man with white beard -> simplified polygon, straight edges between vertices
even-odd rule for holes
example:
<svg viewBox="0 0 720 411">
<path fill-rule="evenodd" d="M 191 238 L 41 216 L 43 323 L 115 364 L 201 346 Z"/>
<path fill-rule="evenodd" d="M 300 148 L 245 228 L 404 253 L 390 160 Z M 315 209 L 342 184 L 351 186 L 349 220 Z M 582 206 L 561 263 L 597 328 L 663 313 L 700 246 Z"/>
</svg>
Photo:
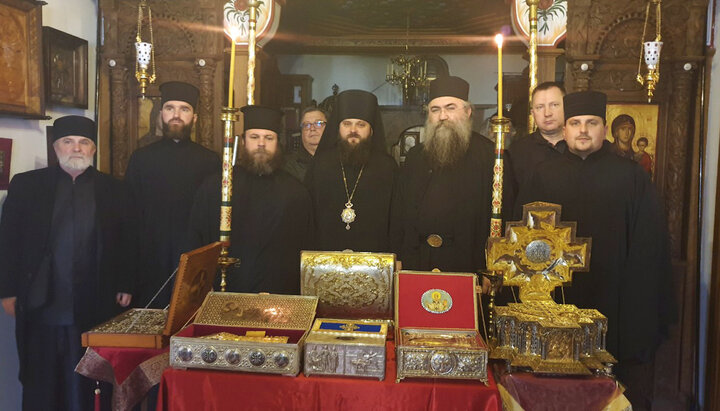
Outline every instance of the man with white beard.
<svg viewBox="0 0 720 411">
<path fill-rule="evenodd" d="M 0 221 L 0 297 L 5 313 L 16 318 L 16 336 L 20 367 L 19 378 L 23 386 L 23 410 L 60 409 L 77 410 L 92 409 L 94 382 L 73 371 L 83 352 L 80 345 L 82 332 L 108 319 L 130 304 L 133 281 L 136 242 L 131 231 L 132 220 L 129 196 L 122 183 L 92 167 L 97 128 L 92 120 L 78 116 L 65 116 L 54 121 L 53 129 L 54 149 L 59 161 L 58 165 L 18 174 L 12 179 Z"/>
<path fill-rule="evenodd" d="M 485 269 L 485 246 L 489 233 L 489 224 L 491 213 L 492 175 L 494 147 L 486 138 L 472 131 L 472 108 L 468 100 L 469 84 L 461 78 L 449 76 L 435 80 L 431 83 L 424 142 L 410 150 L 400 176 L 393 202 L 393 227 L 391 231 L 393 247 L 406 269 L 474 272 Z"/>
</svg>

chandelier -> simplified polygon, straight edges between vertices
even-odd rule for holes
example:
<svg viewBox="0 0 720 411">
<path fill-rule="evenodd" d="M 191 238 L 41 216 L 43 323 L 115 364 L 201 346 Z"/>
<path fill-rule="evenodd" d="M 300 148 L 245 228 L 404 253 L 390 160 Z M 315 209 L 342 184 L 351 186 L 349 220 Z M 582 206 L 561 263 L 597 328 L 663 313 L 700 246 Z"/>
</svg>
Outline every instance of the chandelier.
<svg viewBox="0 0 720 411">
<path fill-rule="evenodd" d="M 424 87 L 428 85 L 427 70 L 427 62 L 423 57 L 417 56 L 410 56 L 406 54 L 402 54 L 391 58 L 388 67 L 388 72 L 386 76 L 386 81 L 392 84 L 401 86 L 403 97 L 403 103 L 409 103 L 411 90 L 418 87 Z"/>
<path fill-rule="evenodd" d="M 405 53 L 390 58 L 390 62 L 387 67 L 386 81 L 391 84 L 400 86 L 402 90 L 403 104 L 408 104 L 411 100 L 410 92 L 414 89 L 427 86 L 429 82 L 427 76 L 427 60 L 420 56 L 410 56 L 408 52 L 409 32 L 409 17 L 408 15 L 406 26 L 406 36 Z"/>
<path fill-rule="evenodd" d="M 660 55 L 663 44 L 661 36 L 661 0 L 648 0 L 645 13 L 645 18 L 641 40 L 641 46 L 636 79 L 641 85 L 647 89 L 648 103 L 650 103 L 654 95 L 654 91 L 659 80 L 660 76 L 659 70 L 660 60 Z M 651 5 L 655 5 L 656 23 L 654 41 L 645 41 L 649 18 Z M 641 71 L 643 57 L 648 70 L 644 77 Z"/>
<path fill-rule="evenodd" d="M 140 95 L 144 98 L 148 84 L 154 83 L 156 79 L 155 60 L 153 44 L 154 43 L 152 23 L 152 17 L 151 10 L 147 4 L 146 0 L 140 0 L 138 7 L 137 29 L 135 46 L 136 50 L 135 76 L 139 83 L 140 87 Z M 142 37 L 142 23 L 144 19 L 143 9 L 147 9 L 148 23 L 148 27 L 150 42 L 143 42 Z M 150 74 L 148 70 L 152 66 L 152 73 Z"/>
</svg>

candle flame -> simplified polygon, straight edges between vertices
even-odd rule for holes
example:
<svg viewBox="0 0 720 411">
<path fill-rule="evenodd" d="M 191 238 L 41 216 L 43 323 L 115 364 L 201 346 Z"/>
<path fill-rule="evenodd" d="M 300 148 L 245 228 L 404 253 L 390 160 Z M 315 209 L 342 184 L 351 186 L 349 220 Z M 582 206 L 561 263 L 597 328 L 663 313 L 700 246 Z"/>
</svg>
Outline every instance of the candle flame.
<svg viewBox="0 0 720 411">
<path fill-rule="evenodd" d="M 237 40 L 240 34 L 238 28 L 234 26 L 231 26 L 230 29 L 230 33 L 229 33 L 231 41 L 234 43 L 238 41 Z"/>
<path fill-rule="evenodd" d="M 502 47 L 504 39 L 504 36 L 501 34 L 497 34 L 494 38 L 494 40 L 498 47 Z"/>
</svg>

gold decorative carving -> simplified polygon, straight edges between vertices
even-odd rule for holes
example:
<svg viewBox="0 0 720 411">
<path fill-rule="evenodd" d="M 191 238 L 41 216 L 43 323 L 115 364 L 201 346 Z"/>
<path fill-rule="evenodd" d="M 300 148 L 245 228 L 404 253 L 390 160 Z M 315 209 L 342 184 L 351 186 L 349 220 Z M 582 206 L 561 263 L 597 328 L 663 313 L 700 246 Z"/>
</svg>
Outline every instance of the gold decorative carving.
<svg viewBox="0 0 720 411">
<path fill-rule="evenodd" d="M 195 323 L 200 324 L 225 325 L 262 328 L 287 329 L 309 329 L 313 321 L 317 299 L 312 297 L 266 294 L 226 293 L 210 292 L 197 315 Z"/>
<path fill-rule="evenodd" d="M 246 341 L 250 342 L 273 343 L 284 344 L 288 342 L 289 337 L 285 336 L 264 336 L 265 332 L 262 332 L 262 336 L 249 335 L 252 331 L 248 331 L 247 335 L 238 335 L 226 332 L 222 332 L 214 334 L 204 337 L 204 338 L 212 340 L 227 341 Z"/>
</svg>

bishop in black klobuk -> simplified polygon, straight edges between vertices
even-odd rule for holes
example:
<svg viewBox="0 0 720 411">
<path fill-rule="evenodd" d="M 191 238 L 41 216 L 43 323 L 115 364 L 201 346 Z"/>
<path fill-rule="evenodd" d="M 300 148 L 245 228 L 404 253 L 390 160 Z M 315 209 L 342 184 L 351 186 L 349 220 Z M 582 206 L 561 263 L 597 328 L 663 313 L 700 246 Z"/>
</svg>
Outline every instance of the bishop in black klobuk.
<svg viewBox="0 0 720 411">
<path fill-rule="evenodd" d="M 390 250 L 389 238 L 390 206 L 397 168 L 397 164 L 387 153 L 385 135 L 376 97 L 369 92 L 358 90 L 347 90 L 338 95 L 336 106 L 316 153 L 314 162 L 306 178 L 313 202 L 317 236 L 316 249 L 328 251 L 350 249 L 356 251 L 386 252 Z"/>
</svg>

